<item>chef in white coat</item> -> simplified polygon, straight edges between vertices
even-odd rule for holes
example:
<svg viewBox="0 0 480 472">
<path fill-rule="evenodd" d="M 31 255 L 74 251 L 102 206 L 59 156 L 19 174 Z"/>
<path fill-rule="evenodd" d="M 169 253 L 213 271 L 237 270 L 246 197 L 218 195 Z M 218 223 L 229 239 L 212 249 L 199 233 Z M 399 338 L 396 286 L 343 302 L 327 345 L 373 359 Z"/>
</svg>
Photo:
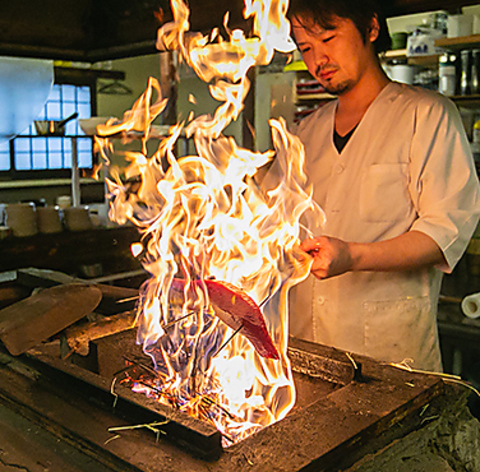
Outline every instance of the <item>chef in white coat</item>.
<svg viewBox="0 0 480 472">
<path fill-rule="evenodd" d="M 459 114 L 454 104 L 437 93 L 390 81 L 379 64 L 376 47 L 385 43 L 386 24 L 373 0 L 292 0 L 289 11 L 295 40 L 309 71 L 327 91 L 339 97 L 303 120 L 297 133 L 305 145 L 307 175 L 314 188 L 314 198 L 326 212 L 326 221 L 320 236 L 303 240 L 301 248 L 314 256 L 311 276 L 291 292 L 291 333 L 296 336 L 388 362 L 400 362 L 411 358 L 413 368 L 436 371 L 442 368 L 436 321 L 437 307 L 442 274 L 451 272 L 464 251 L 477 224 L 480 212 L 479 184 L 469 146 Z"/>
</svg>

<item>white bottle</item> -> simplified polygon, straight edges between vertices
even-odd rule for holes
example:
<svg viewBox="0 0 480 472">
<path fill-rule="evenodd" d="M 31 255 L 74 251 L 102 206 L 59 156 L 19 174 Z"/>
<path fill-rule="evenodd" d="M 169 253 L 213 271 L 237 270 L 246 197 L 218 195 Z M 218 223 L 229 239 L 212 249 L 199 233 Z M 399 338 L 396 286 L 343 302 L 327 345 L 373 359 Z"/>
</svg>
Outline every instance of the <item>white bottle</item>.
<svg viewBox="0 0 480 472">
<path fill-rule="evenodd" d="M 454 96 L 456 91 L 456 69 L 454 63 L 450 59 L 449 55 L 445 54 L 440 58 L 439 69 L 439 92 L 447 96 Z"/>
</svg>

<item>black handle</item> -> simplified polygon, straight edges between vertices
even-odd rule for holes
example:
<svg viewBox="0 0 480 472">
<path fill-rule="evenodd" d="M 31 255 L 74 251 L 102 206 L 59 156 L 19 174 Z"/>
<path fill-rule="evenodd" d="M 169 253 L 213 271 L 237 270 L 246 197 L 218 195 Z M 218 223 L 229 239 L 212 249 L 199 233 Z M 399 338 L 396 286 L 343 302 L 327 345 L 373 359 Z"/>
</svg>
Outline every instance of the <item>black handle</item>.
<svg viewBox="0 0 480 472">
<path fill-rule="evenodd" d="M 78 112 L 74 112 L 73 114 L 64 119 L 59 121 L 57 124 L 57 128 L 60 128 L 64 127 L 66 123 L 78 117 Z"/>
</svg>

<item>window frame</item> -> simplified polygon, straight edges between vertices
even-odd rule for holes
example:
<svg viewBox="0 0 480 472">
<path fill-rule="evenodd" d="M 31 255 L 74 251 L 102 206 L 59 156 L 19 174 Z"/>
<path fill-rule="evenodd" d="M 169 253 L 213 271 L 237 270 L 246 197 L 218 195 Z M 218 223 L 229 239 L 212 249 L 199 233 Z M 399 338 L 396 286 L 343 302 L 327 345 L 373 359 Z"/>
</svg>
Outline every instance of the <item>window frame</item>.
<svg viewBox="0 0 480 472">
<path fill-rule="evenodd" d="M 53 169 L 41 169 L 19 170 L 15 169 L 15 150 L 14 145 L 16 139 L 29 139 L 28 136 L 24 137 L 19 135 L 9 140 L 10 170 L 0 171 L 0 181 L 4 179 L 18 181 L 39 179 L 37 180 L 50 179 L 67 178 L 71 177 L 71 168 Z M 54 67 L 54 84 L 61 85 L 88 86 L 90 90 L 90 100 L 91 116 L 97 116 L 97 99 L 96 95 L 97 75 L 94 71 L 87 69 L 82 69 L 58 67 Z M 92 165 L 96 166 L 98 159 L 93 151 L 93 138 L 92 141 Z M 53 139 L 63 139 L 60 137 Z"/>
</svg>

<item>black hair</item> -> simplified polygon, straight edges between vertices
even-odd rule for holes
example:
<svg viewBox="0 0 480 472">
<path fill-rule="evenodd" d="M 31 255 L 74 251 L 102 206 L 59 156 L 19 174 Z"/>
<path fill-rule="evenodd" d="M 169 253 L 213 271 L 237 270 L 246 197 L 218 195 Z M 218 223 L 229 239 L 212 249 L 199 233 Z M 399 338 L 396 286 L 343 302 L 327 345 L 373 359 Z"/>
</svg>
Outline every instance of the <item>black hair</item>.
<svg viewBox="0 0 480 472">
<path fill-rule="evenodd" d="M 376 16 L 380 27 L 378 38 L 373 42 L 377 54 L 391 48 L 391 40 L 389 35 L 385 17 L 378 0 L 290 0 L 288 15 L 290 19 L 294 18 L 307 28 L 317 25 L 326 30 L 334 29 L 335 25 L 335 18 L 350 19 L 355 25 L 365 42 L 370 28 L 372 19 Z"/>
</svg>

